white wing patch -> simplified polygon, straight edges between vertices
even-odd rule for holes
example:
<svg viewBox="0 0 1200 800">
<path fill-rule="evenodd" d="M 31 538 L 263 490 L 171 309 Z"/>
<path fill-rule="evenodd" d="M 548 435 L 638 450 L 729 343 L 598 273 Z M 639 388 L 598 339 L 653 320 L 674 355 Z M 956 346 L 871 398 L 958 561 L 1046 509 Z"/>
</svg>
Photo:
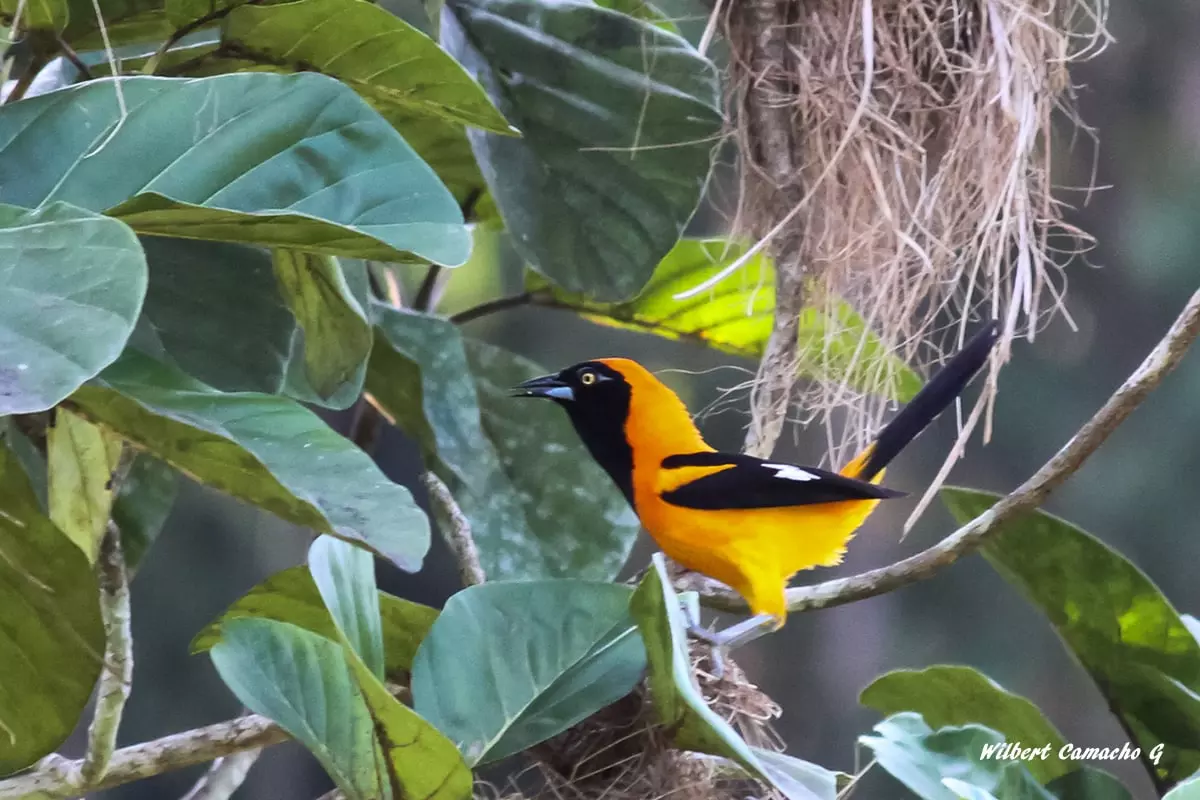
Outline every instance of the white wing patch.
<svg viewBox="0 0 1200 800">
<path fill-rule="evenodd" d="M 775 478 L 797 481 L 806 481 L 819 480 L 820 476 L 804 470 L 794 465 L 770 463 L 765 463 L 761 466 L 776 470 Z"/>
</svg>

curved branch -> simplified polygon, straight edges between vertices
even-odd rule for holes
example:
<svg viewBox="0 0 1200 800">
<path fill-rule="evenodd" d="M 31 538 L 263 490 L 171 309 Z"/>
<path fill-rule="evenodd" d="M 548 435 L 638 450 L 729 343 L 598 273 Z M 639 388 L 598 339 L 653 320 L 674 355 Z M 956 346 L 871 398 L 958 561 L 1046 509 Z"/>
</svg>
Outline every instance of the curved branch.
<svg viewBox="0 0 1200 800">
<path fill-rule="evenodd" d="M 82 761 L 71 761 L 56 755 L 48 756 L 28 771 L 0 781 L 0 800 L 16 800 L 41 793 L 57 797 L 66 796 L 83 791 L 91 792 L 109 788 L 174 770 L 207 762 L 223 756 L 280 743 L 288 738 L 283 730 L 264 716 L 253 714 L 124 748 L 114 753 L 105 774 L 98 783 L 83 790 L 75 790 L 72 780 L 82 765 Z"/>
<path fill-rule="evenodd" d="M 1048 495 L 1079 469 L 1086 460 L 1180 362 L 1200 331 L 1200 291 L 1196 291 L 1162 339 L 1124 383 L 1080 430 L 1036 473 L 995 505 L 932 547 L 889 566 L 815 585 L 788 589 L 788 611 L 801 611 L 831 607 L 879 595 L 930 577 L 944 567 L 975 550 L 1005 522 L 1040 505 Z M 713 590 L 710 583 L 702 592 L 701 602 L 708 607 L 729 611 L 744 611 L 748 608 L 742 599 L 728 590 Z"/>
<path fill-rule="evenodd" d="M 470 522 L 455 500 L 448 486 L 432 471 L 422 473 L 421 480 L 429 494 L 430 501 L 444 538 L 454 555 L 459 567 L 459 572 L 464 586 L 471 586 L 486 582 L 486 576 L 481 564 L 479 554 L 471 532 Z"/>
</svg>

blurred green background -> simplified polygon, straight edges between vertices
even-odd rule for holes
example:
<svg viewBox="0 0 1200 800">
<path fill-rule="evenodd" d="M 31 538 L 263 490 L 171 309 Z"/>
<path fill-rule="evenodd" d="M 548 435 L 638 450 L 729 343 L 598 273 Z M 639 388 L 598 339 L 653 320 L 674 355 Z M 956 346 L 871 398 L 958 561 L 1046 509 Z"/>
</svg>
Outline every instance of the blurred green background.
<svg viewBox="0 0 1200 800">
<path fill-rule="evenodd" d="M 1116 40 L 1098 59 L 1074 71 L 1083 118 L 1098 131 L 1098 151 L 1085 135 L 1058 149 L 1056 171 L 1062 185 L 1085 186 L 1094 165 L 1101 192 L 1064 194 L 1072 221 L 1099 239 L 1088 265 L 1076 260 L 1067 271 L 1068 305 L 1079 331 L 1057 321 L 1032 344 L 1020 343 L 1003 375 L 992 443 L 973 447 L 951 476 L 951 483 L 1007 492 L 1040 466 L 1108 396 L 1148 351 L 1200 280 L 1200 5 L 1194 0 L 1120 0 L 1113 4 L 1110 29 Z M 784 631 L 740 653 L 740 664 L 785 710 L 777 725 L 792 754 L 847 772 L 856 766 L 855 739 L 879 718 L 857 704 L 858 691 L 883 671 L 941 663 L 970 664 L 1041 707 L 1071 743 L 1099 747 L 1126 740 L 1098 693 L 1040 617 L 978 557 L 969 558 L 930 580 L 886 596 L 826 611 L 794 615 Z M 263 577 L 304 559 L 309 534 L 208 491 L 189 485 L 133 587 L 136 685 L 122 732 L 122 745 L 229 718 L 240 710 L 205 658 L 187 656 L 189 637 Z M 1200 592 L 1194 574 L 1200 542 L 1196 513 L 1200 464 L 1200 355 L 1194 354 L 1047 506 L 1124 552 L 1158 584 L 1181 611 L 1200 613 Z M 657 370 L 679 369 L 663 375 L 697 411 L 740 380 L 750 366 L 695 347 L 590 325 L 560 311 L 523 308 L 471 323 L 469 332 L 525 354 L 550 368 L 597 356 L 628 355 Z M 916 497 L 884 506 L 858 535 L 843 566 L 800 577 L 815 581 L 886 564 L 934 542 L 953 528 L 948 514 L 936 504 L 903 543 L 898 535 Z M 312 759 L 297 746 L 287 745 L 268 751 L 237 796 L 259 800 L 314 797 L 330 786 Z M 482 236 L 477 259 L 453 275 L 442 309 L 453 311 L 510 289 L 490 266 L 498 260 L 517 267 L 501 242 Z M 889 470 L 889 484 L 920 495 L 954 438 L 953 421 L 945 418 Z M 437 543 L 424 572 L 410 577 L 381 566 L 383 589 L 439 605 L 458 585 L 444 550 Z M 415 480 L 418 459 L 408 442 L 390 430 L 380 444 L 381 462 L 390 476 L 424 497 Z M 106 798 L 180 797 L 199 773 L 190 769 L 101 794 Z M 742 440 L 744 402 L 701 423 L 714 446 L 737 449 Z M 790 438 L 777 456 L 811 464 L 822 457 L 824 439 L 815 429 Z M 1142 798 L 1152 789 L 1136 763 L 1107 765 Z M 894 797 L 904 790 L 876 774 L 864 783 L 858 797 Z M 651 550 L 643 541 L 630 562 L 640 568 Z M 66 752 L 80 750 L 78 734 Z"/>
</svg>

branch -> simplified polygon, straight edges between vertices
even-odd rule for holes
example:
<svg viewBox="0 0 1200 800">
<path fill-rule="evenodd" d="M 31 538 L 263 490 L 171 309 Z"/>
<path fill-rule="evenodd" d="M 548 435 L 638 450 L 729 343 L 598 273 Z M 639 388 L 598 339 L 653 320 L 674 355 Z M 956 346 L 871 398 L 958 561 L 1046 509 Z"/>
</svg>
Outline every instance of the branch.
<svg viewBox="0 0 1200 800">
<path fill-rule="evenodd" d="M 101 544 L 98 560 L 101 599 L 100 604 L 106 639 L 104 661 L 98 685 L 98 695 L 93 719 L 89 728 L 87 751 L 78 772 L 80 787 L 92 787 L 105 775 L 116 747 L 116 740 L 125 705 L 131 690 L 133 663 L 129 583 L 118 527 L 110 521 Z"/>
<path fill-rule="evenodd" d="M 171 48 L 183 38 L 208 24 L 224 18 L 241 6 L 253 4 L 258 0 L 247 0 L 243 2 L 236 2 L 216 9 L 174 30 L 163 43 L 149 58 L 143 66 L 141 72 L 146 75 L 154 75 L 161 61 Z"/>
<path fill-rule="evenodd" d="M 853 576 L 809 586 L 788 589 L 788 611 L 801 611 L 831 607 L 879 595 L 930 577 L 946 566 L 979 548 L 987 537 L 1013 518 L 1040 505 L 1048 495 L 1066 481 L 1148 395 L 1180 362 L 1200 331 L 1200 291 L 1196 291 L 1163 338 L 1124 383 L 1080 430 L 1034 475 L 992 507 L 932 547 L 892 565 Z M 701 601 L 705 606 L 726 611 L 744 611 L 748 608 L 741 598 L 724 589 L 714 591 L 709 583 L 703 590 Z"/>
<path fill-rule="evenodd" d="M 254 714 L 173 735 L 117 750 L 113 755 L 106 773 L 89 791 L 98 791 L 244 751 L 276 744 L 289 738 L 284 731 L 265 717 Z M 29 771 L 0 781 L 0 800 L 16 800 L 40 793 L 56 796 L 68 796 L 79 793 L 71 779 L 82 767 L 82 761 L 70 761 L 52 754 L 41 761 Z"/>
<path fill-rule="evenodd" d="M 228 800 L 244 782 L 249 771 L 262 753 L 262 748 L 255 748 L 215 759 L 210 768 L 180 800 Z"/>
<path fill-rule="evenodd" d="M 428 492 L 433 506 L 439 517 L 439 526 L 445 539 L 455 556 L 459 566 L 459 570 L 464 586 L 478 585 L 485 582 L 486 578 L 471 531 L 470 524 L 445 483 L 430 470 L 422 474 L 422 481 Z"/>
</svg>

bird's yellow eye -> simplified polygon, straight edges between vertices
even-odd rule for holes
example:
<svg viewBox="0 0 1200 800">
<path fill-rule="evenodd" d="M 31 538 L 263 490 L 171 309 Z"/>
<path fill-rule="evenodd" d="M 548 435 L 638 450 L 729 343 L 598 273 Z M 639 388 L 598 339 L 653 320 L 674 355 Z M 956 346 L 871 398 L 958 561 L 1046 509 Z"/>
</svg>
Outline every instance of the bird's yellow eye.
<svg viewBox="0 0 1200 800">
<path fill-rule="evenodd" d="M 584 385 L 594 385 L 598 379 L 596 373 L 590 371 L 586 371 L 581 374 L 579 380 Z"/>
</svg>

